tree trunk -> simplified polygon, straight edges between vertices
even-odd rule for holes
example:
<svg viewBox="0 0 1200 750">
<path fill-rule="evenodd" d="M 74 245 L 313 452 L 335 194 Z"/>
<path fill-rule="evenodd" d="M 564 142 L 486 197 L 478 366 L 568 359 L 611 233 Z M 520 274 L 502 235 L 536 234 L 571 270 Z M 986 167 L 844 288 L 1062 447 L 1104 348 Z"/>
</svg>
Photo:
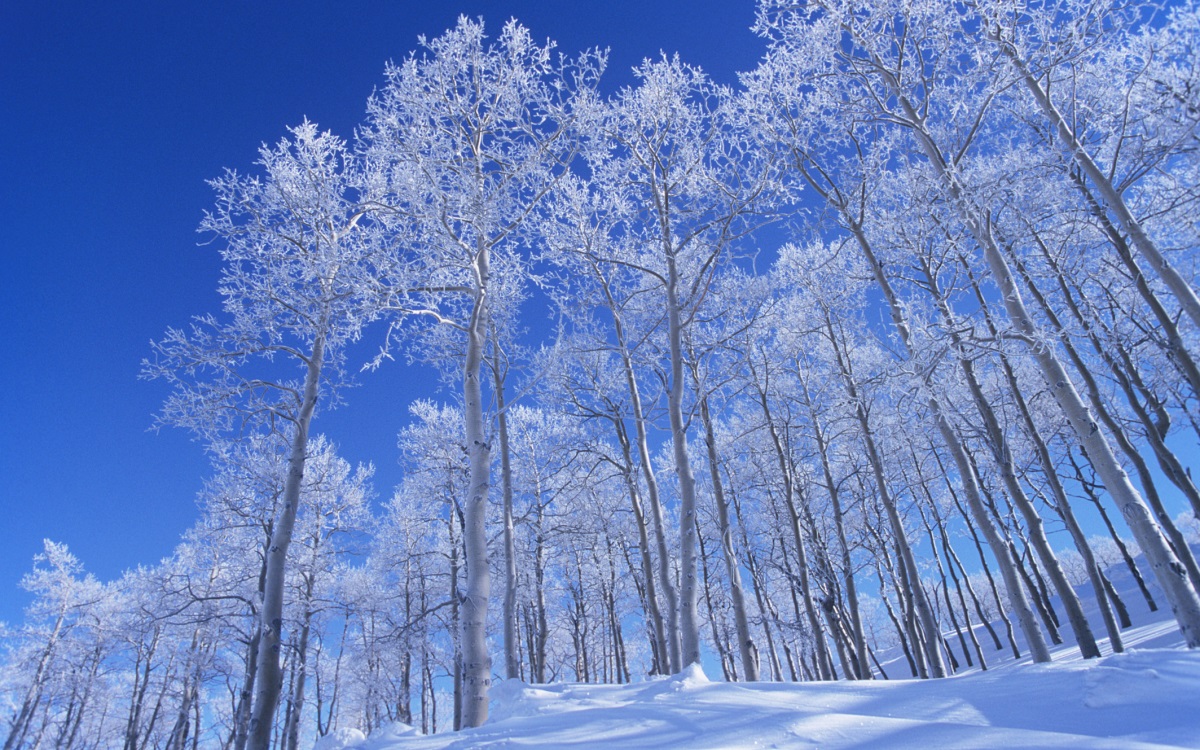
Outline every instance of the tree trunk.
<svg viewBox="0 0 1200 750">
<path fill-rule="evenodd" d="M 262 608 L 260 613 L 261 625 L 254 707 L 249 724 L 248 743 L 250 750 L 269 750 L 282 684 L 281 655 L 286 558 L 291 541 L 298 509 L 307 453 L 308 432 L 317 401 L 324 350 L 324 337 L 318 335 L 308 360 L 302 400 L 295 424 L 289 466 L 282 497 L 283 505 L 273 528 L 270 546 L 267 552 Z"/>
<path fill-rule="evenodd" d="M 668 253 L 667 310 L 670 359 L 670 388 L 668 396 L 668 414 L 671 427 L 674 461 L 680 493 L 679 517 L 681 582 L 679 607 L 680 611 L 680 669 L 700 662 L 700 647 L 697 605 L 699 584 L 697 551 L 695 482 L 688 454 L 682 402 L 685 388 L 683 366 L 681 310 L 678 295 L 678 274 L 673 253 Z"/>
<path fill-rule="evenodd" d="M 658 555 L 657 566 L 658 584 L 666 603 L 666 641 L 659 647 L 664 649 L 662 663 L 669 665 L 672 674 L 681 671 L 677 596 L 672 577 L 669 552 L 665 534 L 665 525 L 657 481 L 652 462 L 646 425 L 646 420 L 631 353 L 625 338 L 624 327 L 619 308 L 612 294 L 606 279 L 597 271 L 610 313 L 613 317 L 617 345 L 621 359 L 635 425 L 635 432 L 641 470 L 646 486 L 650 513 Z"/>
<path fill-rule="evenodd" d="M 730 588 L 730 596 L 743 673 L 746 681 L 754 682 L 759 680 L 758 651 L 750 634 L 739 564 L 733 544 L 733 536 L 729 518 L 728 507 L 720 474 L 714 434 L 707 395 L 701 398 L 701 413 L 704 429 L 711 481 L 721 537 L 721 546 Z"/>
<path fill-rule="evenodd" d="M 502 618 L 503 624 L 506 672 L 506 679 L 518 679 L 520 675 L 520 661 L 518 652 L 516 608 L 517 604 L 518 579 L 515 544 L 512 478 L 503 373 L 499 361 L 493 361 L 492 369 L 497 411 L 498 432 L 501 461 L 501 479 L 503 498 L 503 544 L 506 576 Z"/>
<path fill-rule="evenodd" d="M 658 674 L 669 674 L 669 657 L 663 620 L 659 605 L 645 512 L 642 506 L 640 491 L 633 470 L 631 450 L 627 432 L 621 419 L 615 417 L 613 421 L 622 450 L 623 461 L 622 474 L 629 495 L 638 533 L 639 548 L 645 593 L 645 612 L 653 639 L 652 645 L 654 669 Z"/>
<path fill-rule="evenodd" d="M 1190 285 L 1161 253 L 1156 245 L 1145 232 L 1141 224 L 1133 215 L 1121 195 L 1075 134 L 1066 118 L 1058 111 L 1048 92 L 1034 76 L 1013 45 L 1003 39 L 999 27 L 994 27 L 989 30 L 989 36 L 998 46 L 1017 72 L 1044 115 L 1054 127 L 1065 151 L 1079 166 L 1095 186 L 1107 208 L 1111 211 L 1140 254 L 1145 258 L 1175 296 L 1184 311 L 1196 326 L 1200 329 L 1200 300 Z M 1184 632 L 1191 646 L 1200 645 L 1196 637 Z M 1182 628 L 1194 628 L 1195 624 L 1185 625 L 1181 622 Z M 1191 602 L 1185 602 L 1184 609 L 1191 608 Z"/>
<path fill-rule="evenodd" d="M 931 394 L 928 400 L 928 406 L 943 442 L 953 459 L 970 511 L 993 553 L 1001 574 L 1009 600 L 1028 643 L 1034 662 L 1049 662 L 1050 656 L 1044 638 L 1035 620 L 1027 598 L 1015 571 L 1015 563 L 992 523 L 983 504 L 973 470 L 959 436 L 946 417 L 936 396 Z M 869 242 L 862 226 L 844 213 L 843 214 L 888 303 L 893 323 L 910 358 L 912 354 L 909 327 L 901 304 Z M 1015 655 L 1019 653 L 1010 631 L 1009 638 Z M 1011 624 L 1005 616 L 1005 622 L 1011 632 Z M 1003 617 L 1003 608 L 997 604 Z"/>
<path fill-rule="evenodd" d="M 463 409 L 467 450 L 469 458 L 469 488 L 464 510 L 463 540 L 466 559 L 465 589 L 461 598 L 463 675 L 462 725 L 467 728 L 483 726 L 488 716 L 488 692 L 491 680 L 491 659 L 486 642 L 486 624 L 490 593 L 490 574 L 485 526 L 490 479 L 491 448 L 485 436 L 484 408 L 480 372 L 486 344 L 487 306 L 487 280 L 489 276 L 489 254 L 486 246 L 477 250 L 477 275 L 482 287 L 477 293 L 467 332 L 466 353 L 464 360 Z"/>
</svg>

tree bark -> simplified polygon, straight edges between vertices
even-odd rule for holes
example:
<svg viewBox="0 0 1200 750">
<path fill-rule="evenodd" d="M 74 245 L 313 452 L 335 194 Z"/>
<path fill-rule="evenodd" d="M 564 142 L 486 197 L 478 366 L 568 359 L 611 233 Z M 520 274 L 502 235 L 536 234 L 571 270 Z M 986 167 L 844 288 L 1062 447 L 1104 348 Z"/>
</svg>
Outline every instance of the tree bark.
<svg viewBox="0 0 1200 750">
<path fill-rule="evenodd" d="M 734 547 L 727 502 L 720 473 L 714 434 L 707 395 L 701 398 L 701 415 L 704 427 L 710 474 L 721 537 L 721 547 L 726 567 L 740 656 L 745 680 L 751 682 L 759 681 L 758 651 L 750 634 L 739 563 Z"/>
<path fill-rule="evenodd" d="M 1004 40 L 998 26 L 993 26 L 988 33 L 1018 74 L 1045 117 L 1051 122 L 1066 152 L 1094 184 L 1104 203 L 1130 238 L 1134 246 L 1152 267 L 1175 296 L 1180 305 L 1196 327 L 1200 328 L 1200 300 L 1190 285 L 1161 253 L 1157 246 L 1146 233 L 1140 222 L 1134 216 L 1123 198 L 1083 144 L 1079 141 L 1066 118 L 1060 113 L 1046 90 L 1032 73 L 1011 42 Z M 1188 637 L 1189 645 L 1195 638 Z"/>
<path fill-rule="evenodd" d="M 486 346 L 488 281 L 490 273 L 488 248 L 481 243 L 476 255 L 478 285 L 467 333 L 463 378 L 463 410 L 469 465 L 469 487 L 464 509 L 463 539 L 466 561 L 466 580 L 461 600 L 463 675 L 462 725 L 467 728 L 483 726 L 488 717 L 488 692 L 491 681 L 491 659 L 486 642 L 486 624 L 491 585 L 487 546 L 486 519 L 490 477 L 491 446 L 486 440 L 481 377 L 481 367 Z"/>
<path fill-rule="evenodd" d="M 983 252 L 985 260 L 999 289 L 1011 322 L 1024 339 L 1052 394 L 1103 481 L 1108 492 L 1121 510 L 1163 589 L 1189 648 L 1200 648 L 1200 598 L 1179 561 L 1169 548 L 1148 507 L 1113 454 L 1106 437 L 1095 422 L 1055 352 L 1039 338 L 1037 326 L 1027 310 L 1008 263 L 993 237 L 991 223 L 968 200 L 953 173 L 949 171 L 940 151 L 922 119 L 889 76 L 889 84 L 905 112 L 908 126 L 933 167 L 962 220 Z M 1196 302 L 1194 320 L 1200 326 L 1200 302 Z"/>
<path fill-rule="evenodd" d="M 684 374 L 681 309 L 678 294 L 679 277 L 673 252 L 667 252 L 668 275 L 666 288 L 669 349 L 670 355 L 670 389 L 668 395 L 668 413 L 672 436 L 673 454 L 680 495 L 679 525 L 680 533 L 680 561 L 681 571 L 679 611 L 680 649 L 680 669 L 700 662 L 700 644 L 697 606 L 699 589 L 698 572 L 695 481 L 688 454 L 686 429 L 683 416 Z"/>
<path fill-rule="evenodd" d="M 324 350 L 324 337 L 319 334 L 307 362 L 307 369 L 300 408 L 295 423 L 289 466 L 282 497 L 283 505 L 273 528 L 270 546 L 267 552 L 262 608 L 260 612 L 261 625 L 254 705 L 249 723 L 248 744 L 250 750 L 269 750 L 276 712 L 282 687 L 281 655 L 286 558 L 295 524 L 307 455 L 308 432 L 317 401 Z"/>
</svg>

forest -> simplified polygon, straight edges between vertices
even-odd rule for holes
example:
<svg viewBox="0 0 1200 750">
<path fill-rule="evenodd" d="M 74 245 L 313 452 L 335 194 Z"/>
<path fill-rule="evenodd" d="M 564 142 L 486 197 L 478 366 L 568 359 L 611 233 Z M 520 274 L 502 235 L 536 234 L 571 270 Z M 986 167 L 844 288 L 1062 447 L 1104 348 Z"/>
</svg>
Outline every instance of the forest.
<svg viewBox="0 0 1200 750">
<path fill-rule="evenodd" d="M 1200 491 L 1191 473 L 1200 449 L 1200 4 L 1112 0 L 757 0 L 761 63 L 727 88 L 675 55 L 645 60 L 633 85 L 605 93 L 606 51 L 563 52 L 514 20 L 496 29 L 470 17 L 384 70 L 357 129 L 341 137 L 305 120 L 260 151 L 252 169 L 219 175 L 199 232 L 221 257 L 220 306 L 164 333 L 147 354 L 141 376 L 171 385 L 157 423 L 194 433 L 212 459 L 195 520 L 170 557 L 101 582 L 62 544 L 48 541 L 21 584 L 32 600 L 23 623 L 0 625 L 0 707 L 5 748 L 298 750 L 344 726 L 369 731 L 400 721 L 428 734 L 484 725 L 495 681 L 621 683 L 679 674 L 695 663 L 728 681 L 940 679 L 1006 655 L 1041 664 L 1066 639 L 1084 660 L 1122 651 L 1131 606 L 1112 583 L 1114 569 L 1132 577 L 1142 606 L 1170 613 L 1187 648 L 1200 648 Z M 398 392 L 412 419 L 380 453 L 405 467 L 399 487 L 374 487 L 372 467 L 343 460 L 320 419 L 381 368 L 433 368 L 446 385 L 442 402 Z"/>
</svg>

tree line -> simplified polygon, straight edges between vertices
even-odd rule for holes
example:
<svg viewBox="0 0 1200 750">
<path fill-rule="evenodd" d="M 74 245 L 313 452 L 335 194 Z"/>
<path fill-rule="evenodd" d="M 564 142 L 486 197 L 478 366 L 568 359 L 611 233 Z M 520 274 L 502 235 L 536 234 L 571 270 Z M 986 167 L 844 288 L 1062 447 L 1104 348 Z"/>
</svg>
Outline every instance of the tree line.
<svg viewBox="0 0 1200 750">
<path fill-rule="evenodd" d="M 192 429 L 208 445 L 214 469 L 199 499 L 200 517 L 170 558 L 102 584 L 63 545 L 48 542 L 22 585 L 34 596 L 25 624 L 3 630 L 7 749 L 45 747 L 294 749 L 339 728 L 377 729 L 397 720 L 433 732 L 483 724 L 493 677 L 616 683 L 678 672 L 708 656 L 730 681 L 942 677 L 1003 651 L 1041 663 L 1069 637 L 1084 659 L 1119 650 L 1133 611 L 1169 609 L 1188 648 L 1200 647 L 1200 570 L 1192 549 L 1200 500 L 1188 463 L 1200 438 L 1200 304 L 1196 292 L 1200 196 L 1200 8 L 1101 1 L 760 0 L 755 30 L 765 42 L 761 63 L 727 88 L 675 56 L 644 61 L 633 85 L 603 94 L 604 52 L 563 55 L 513 20 L 492 40 L 469 18 L 387 70 L 352 141 L 304 122 L 260 152 L 254 173 L 225 172 L 200 228 L 221 251 L 223 307 L 158 340 L 142 371 L 173 386 L 159 421 Z M 351 467 L 313 427 L 361 370 L 395 366 L 394 357 L 437 368 L 456 393 L 450 404 L 414 399 L 398 441 L 405 479 L 381 506 L 373 503 L 371 466 Z M 1125 602 L 1111 578 L 1127 571 L 1143 602 Z"/>
</svg>

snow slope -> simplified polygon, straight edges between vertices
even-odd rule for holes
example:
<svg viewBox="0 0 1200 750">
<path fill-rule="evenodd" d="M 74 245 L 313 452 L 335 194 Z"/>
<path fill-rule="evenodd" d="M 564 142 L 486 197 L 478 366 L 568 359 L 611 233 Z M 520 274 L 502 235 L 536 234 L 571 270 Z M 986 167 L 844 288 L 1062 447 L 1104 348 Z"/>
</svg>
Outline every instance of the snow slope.
<svg viewBox="0 0 1200 750">
<path fill-rule="evenodd" d="M 1010 664 L 940 680 L 879 680 L 871 682 L 733 684 L 709 681 L 697 666 L 676 677 L 620 686 L 569 684 L 530 686 L 512 680 L 498 683 L 492 690 L 491 720 L 482 728 L 426 737 L 400 724 L 367 739 L 353 730 L 318 742 L 317 750 L 421 750 L 477 748 L 639 748 L 643 750 L 721 748 L 1123 748 L 1200 747 L 1200 654 L 1177 648 L 1144 648 L 1179 639 L 1173 622 L 1159 622 L 1126 631 L 1128 644 L 1143 647 L 1085 663 L 1067 647 L 1059 649 L 1050 665 Z"/>
</svg>

